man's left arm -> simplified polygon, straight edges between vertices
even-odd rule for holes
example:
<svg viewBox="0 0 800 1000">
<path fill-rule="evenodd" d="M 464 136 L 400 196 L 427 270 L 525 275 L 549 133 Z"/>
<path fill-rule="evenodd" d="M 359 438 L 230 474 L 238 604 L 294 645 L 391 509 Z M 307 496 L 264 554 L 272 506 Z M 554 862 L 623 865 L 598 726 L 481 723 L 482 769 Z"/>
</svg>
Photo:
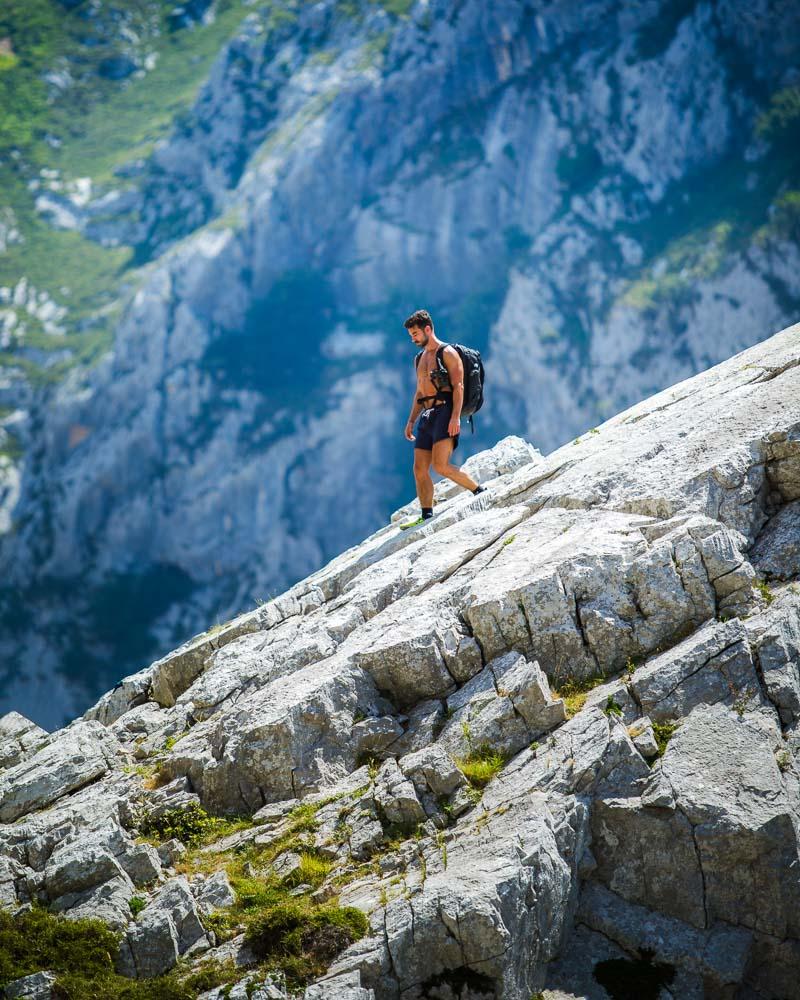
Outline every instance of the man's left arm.
<svg viewBox="0 0 800 1000">
<path fill-rule="evenodd" d="M 463 404 L 464 390 L 464 370 L 460 355 L 454 348 L 448 346 L 443 353 L 442 360 L 448 371 L 453 392 L 453 407 L 451 416 L 448 426 L 448 432 L 451 437 L 460 433 L 460 417 Z"/>
</svg>

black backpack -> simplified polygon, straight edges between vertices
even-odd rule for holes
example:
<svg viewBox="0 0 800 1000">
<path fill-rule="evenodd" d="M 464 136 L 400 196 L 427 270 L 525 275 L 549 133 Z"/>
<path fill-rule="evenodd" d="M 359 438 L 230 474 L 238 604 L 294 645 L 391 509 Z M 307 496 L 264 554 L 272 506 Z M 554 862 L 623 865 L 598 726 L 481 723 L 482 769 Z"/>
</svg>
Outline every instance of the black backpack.
<svg viewBox="0 0 800 1000">
<path fill-rule="evenodd" d="M 449 385 L 449 375 L 442 359 L 443 350 L 447 346 L 451 346 L 457 350 L 461 358 L 464 370 L 464 396 L 461 415 L 469 418 L 472 431 L 474 435 L 474 426 L 473 415 L 482 407 L 484 400 L 484 384 L 485 372 L 480 352 L 475 349 L 459 344 L 443 344 L 437 349 L 436 356 L 437 368 L 446 374 Z M 424 351 L 420 351 L 415 358 L 415 367 L 418 368 L 420 359 Z"/>
</svg>

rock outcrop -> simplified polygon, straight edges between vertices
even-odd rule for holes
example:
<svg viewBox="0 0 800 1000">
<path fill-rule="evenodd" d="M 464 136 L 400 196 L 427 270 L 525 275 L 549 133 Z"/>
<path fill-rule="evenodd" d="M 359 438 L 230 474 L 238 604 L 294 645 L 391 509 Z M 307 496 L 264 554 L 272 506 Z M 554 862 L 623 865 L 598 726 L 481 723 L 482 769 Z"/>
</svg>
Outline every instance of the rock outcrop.
<svg viewBox="0 0 800 1000">
<path fill-rule="evenodd" d="M 196 968 L 211 958 L 235 960 L 252 995 L 285 996 L 283 984 L 252 972 L 269 936 L 253 930 L 254 885 L 283 886 L 287 906 L 356 908 L 368 919 L 358 933 L 305 931 L 302 939 L 328 967 L 305 990 L 307 1000 L 529 999 L 531 995 L 615 997 L 608 976 L 647 975 L 682 997 L 782 999 L 794 995 L 800 964 L 800 897 L 794 870 L 800 863 L 800 581 L 794 562 L 800 481 L 800 326 L 794 328 L 613 418 L 584 440 L 496 475 L 480 497 L 448 489 L 431 521 L 402 532 L 394 521 L 287 592 L 128 677 L 67 729 L 46 735 L 15 714 L 0 721 L 0 902 L 11 911 L 37 902 L 69 918 L 97 915 L 122 935 L 116 969 L 127 977 L 158 977 L 182 961 Z M 250 817 L 193 852 L 179 842 L 181 816 Z"/>
<path fill-rule="evenodd" d="M 795 320 L 800 302 L 797 195 L 799 7 L 784 0 L 650 0 L 646 4 L 585 0 L 581 8 L 523 0 L 329 0 L 214 4 L 193 0 L 170 11 L 160 39 L 140 23 L 145 11 L 85 6 L 74 15 L 103 29 L 92 48 L 111 51 L 103 72 L 126 76 L 126 126 L 138 89 L 177 95 L 182 112 L 149 153 L 151 121 L 134 122 L 130 161 L 96 176 L 68 176 L 74 153 L 68 121 L 91 129 L 95 118 L 69 104 L 70 87 L 91 99 L 89 40 L 77 59 L 49 67 L 51 84 L 65 97 L 46 139 L 64 144 L 45 168 L 29 164 L 31 192 L 8 219 L 0 208 L 0 245 L 9 244 L 0 290 L 0 555 L 9 589 L 0 588 L 0 712 L 16 707 L 50 728 L 81 712 L 104 688 L 204 626 L 288 587 L 378 525 L 403 494 L 410 449 L 402 434 L 413 383 L 403 318 L 422 304 L 431 310 L 441 336 L 478 346 L 487 360 L 487 402 L 460 454 L 514 432 L 549 451 L 646 396 L 729 356 Z M 46 224 L 79 229 L 86 241 L 85 303 L 77 307 L 57 264 L 48 288 L 27 262 Z M 189 107 L 180 103 L 189 83 L 165 78 L 164 34 L 180 27 L 182 64 L 195 64 L 192 23 L 217 16 L 219 50 Z M 89 133 L 80 160 L 87 174 L 104 139 Z M 122 127 L 102 161 L 126 155 Z"/>
</svg>

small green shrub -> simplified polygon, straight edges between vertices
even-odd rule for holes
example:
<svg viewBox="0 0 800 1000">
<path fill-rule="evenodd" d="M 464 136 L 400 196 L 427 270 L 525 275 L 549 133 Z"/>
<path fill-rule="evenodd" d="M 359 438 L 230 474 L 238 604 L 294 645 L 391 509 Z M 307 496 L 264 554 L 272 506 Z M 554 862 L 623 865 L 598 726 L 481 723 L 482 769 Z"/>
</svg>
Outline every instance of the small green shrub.
<svg viewBox="0 0 800 1000">
<path fill-rule="evenodd" d="M 679 725 L 678 721 L 669 720 L 664 722 L 652 722 L 654 735 L 658 749 L 658 758 L 663 756 L 669 742 Z"/>
<path fill-rule="evenodd" d="M 308 850 L 303 850 L 300 855 L 300 865 L 284 880 L 287 884 L 295 887 L 299 885 L 308 884 L 316 888 L 320 886 L 331 871 L 333 866 L 332 862 Z"/>
<path fill-rule="evenodd" d="M 622 715 L 622 707 L 614 700 L 613 694 L 609 694 L 606 704 L 603 709 L 604 713 L 608 716 L 614 714 L 620 716 Z"/>
<path fill-rule="evenodd" d="M 245 817 L 230 818 L 209 815 L 197 802 L 184 807 L 167 810 L 163 814 L 145 816 L 138 826 L 142 836 L 160 843 L 175 838 L 190 847 L 196 847 L 211 843 L 228 834 L 252 826 L 252 820 Z"/>
<path fill-rule="evenodd" d="M 764 599 L 768 606 L 772 604 L 775 598 L 770 588 L 766 582 L 762 580 L 755 582 L 754 587 Z"/>
<path fill-rule="evenodd" d="M 480 747 L 473 750 L 464 758 L 457 759 L 456 763 L 472 787 L 476 789 L 483 789 L 493 777 L 501 770 L 505 763 L 505 757 L 485 743 Z"/>
<path fill-rule="evenodd" d="M 134 896 L 129 901 L 130 910 L 135 918 L 146 906 L 148 902 L 142 897 L 138 896 Z"/>
<path fill-rule="evenodd" d="M 588 697 L 588 693 L 596 687 L 605 682 L 606 678 L 602 673 L 592 677 L 583 679 L 569 679 L 557 689 L 552 690 L 554 697 L 563 699 L 567 718 L 571 718 L 582 709 Z"/>
<path fill-rule="evenodd" d="M 341 908 L 331 905 L 313 907 L 307 900 L 290 899 L 264 909 L 247 922 L 245 939 L 259 959 L 271 965 L 279 964 L 286 971 L 290 986 L 300 986 L 322 973 L 336 956 L 349 945 L 364 936 L 368 930 L 368 920 L 362 912 L 352 907 Z"/>
</svg>

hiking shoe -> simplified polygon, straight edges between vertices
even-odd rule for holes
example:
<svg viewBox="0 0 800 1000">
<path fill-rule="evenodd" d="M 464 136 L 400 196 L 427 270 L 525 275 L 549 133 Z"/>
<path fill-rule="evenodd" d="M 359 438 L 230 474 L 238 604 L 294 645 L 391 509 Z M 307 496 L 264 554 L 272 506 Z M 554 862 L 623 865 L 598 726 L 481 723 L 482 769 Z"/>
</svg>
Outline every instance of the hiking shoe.
<svg viewBox="0 0 800 1000">
<path fill-rule="evenodd" d="M 414 520 L 400 525 L 400 530 L 406 530 L 413 527 L 417 526 L 421 524 L 425 521 L 431 519 L 432 515 L 427 516 L 429 517 L 420 516 Z"/>
</svg>

